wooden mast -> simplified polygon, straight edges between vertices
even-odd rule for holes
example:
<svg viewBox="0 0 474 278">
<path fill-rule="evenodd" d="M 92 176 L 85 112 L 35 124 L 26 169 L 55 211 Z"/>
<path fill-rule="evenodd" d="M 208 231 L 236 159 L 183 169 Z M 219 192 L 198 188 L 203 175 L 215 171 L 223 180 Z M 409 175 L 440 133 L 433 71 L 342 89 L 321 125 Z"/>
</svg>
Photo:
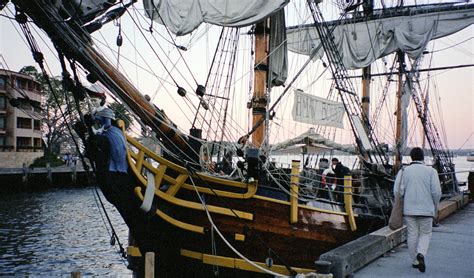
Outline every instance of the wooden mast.
<svg viewBox="0 0 474 278">
<path fill-rule="evenodd" d="M 402 127 L 403 117 L 405 117 L 402 112 L 402 106 L 403 84 L 404 67 L 405 59 L 405 55 L 400 49 L 397 53 L 398 61 L 399 65 L 398 80 L 397 101 L 396 120 L 395 154 L 394 173 L 398 172 L 401 166 L 402 162 L 402 152 L 401 148 L 403 144 L 402 139 Z"/>
<path fill-rule="evenodd" d="M 267 125 L 265 117 L 267 113 L 267 105 L 268 101 L 266 93 L 267 86 L 268 66 L 269 27 L 269 20 L 268 18 L 263 21 L 256 24 L 255 33 L 255 55 L 254 78 L 254 89 L 252 101 L 252 110 L 253 126 L 263 120 L 263 124 L 260 124 L 252 134 L 252 142 L 257 148 L 261 146 L 266 135 L 265 133 Z"/>
<path fill-rule="evenodd" d="M 369 121 L 370 123 L 370 97 L 371 93 L 370 89 L 371 81 L 371 67 L 369 64 L 368 66 L 363 68 L 362 71 L 362 94 L 361 105 L 362 111 L 365 116 L 365 120 Z M 366 17 L 370 17 L 373 13 L 373 0 L 365 0 L 363 6 L 364 10 L 364 14 Z"/>
</svg>

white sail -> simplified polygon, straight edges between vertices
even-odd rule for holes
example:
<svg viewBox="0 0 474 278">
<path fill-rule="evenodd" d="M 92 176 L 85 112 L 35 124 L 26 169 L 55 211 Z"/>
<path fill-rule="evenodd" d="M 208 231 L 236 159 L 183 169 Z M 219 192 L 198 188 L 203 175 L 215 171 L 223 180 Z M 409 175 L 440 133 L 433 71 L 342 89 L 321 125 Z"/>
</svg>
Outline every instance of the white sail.
<svg viewBox="0 0 474 278">
<path fill-rule="evenodd" d="M 471 4 L 470 9 L 465 9 L 437 12 L 433 12 L 395 17 L 390 17 L 354 23 L 342 24 L 336 27 L 333 32 L 339 52 L 347 69 L 358 69 L 372 64 L 375 60 L 399 50 L 405 52 L 410 58 L 415 59 L 421 55 L 429 41 L 449 35 L 459 31 L 474 23 L 474 8 Z M 292 27 L 287 30 L 288 47 L 291 51 L 309 56 L 320 43 L 316 28 L 309 26 Z M 322 52 L 315 56 L 320 58 Z"/>
<path fill-rule="evenodd" d="M 200 24 L 204 22 L 222 26 L 238 27 L 251 25 L 260 21 L 284 7 L 290 0 L 274 0 L 270 1 L 266 0 L 192 0 L 143 0 L 145 11 L 150 18 L 168 27 L 174 34 L 181 35 L 185 35 L 196 29 Z"/>
</svg>

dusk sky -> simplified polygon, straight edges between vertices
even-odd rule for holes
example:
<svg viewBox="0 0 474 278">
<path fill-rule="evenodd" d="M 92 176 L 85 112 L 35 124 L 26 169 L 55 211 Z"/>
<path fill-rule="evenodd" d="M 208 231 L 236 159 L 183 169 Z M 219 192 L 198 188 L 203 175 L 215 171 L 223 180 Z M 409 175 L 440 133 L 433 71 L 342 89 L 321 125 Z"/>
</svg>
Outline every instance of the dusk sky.
<svg viewBox="0 0 474 278">
<path fill-rule="evenodd" d="M 448 146 L 452 149 L 465 148 L 474 149 L 474 68 L 468 67 L 466 68 L 432 72 L 432 75 L 437 92 L 435 96 L 439 101 L 440 110 L 432 111 L 437 114 L 442 110 Z M 474 27 L 471 26 L 449 37 L 434 41 L 429 47 L 430 50 L 439 51 L 432 59 L 432 67 L 438 67 L 459 65 L 474 64 Z M 0 17 L 0 30 L 1 34 L 0 47 L 0 67 L 16 71 L 27 65 L 36 65 L 26 44 L 24 37 L 18 33 L 18 24 L 5 17 Z M 52 57 L 48 37 L 35 35 L 47 59 Z M 56 58 L 47 60 L 52 74 L 60 75 L 59 65 Z M 142 88 L 147 86 L 145 81 L 140 84 Z M 201 65 L 199 63 L 190 63 L 195 67 Z M 111 37 L 116 36 L 116 31 L 112 31 Z M 2 15 L 10 14 L 6 11 L 2 11 Z M 107 30 L 101 31 L 107 36 Z M 197 68 L 196 72 L 204 71 Z M 193 56 L 192 61 L 197 59 Z M 109 43 L 114 44 L 115 40 Z"/>
</svg>

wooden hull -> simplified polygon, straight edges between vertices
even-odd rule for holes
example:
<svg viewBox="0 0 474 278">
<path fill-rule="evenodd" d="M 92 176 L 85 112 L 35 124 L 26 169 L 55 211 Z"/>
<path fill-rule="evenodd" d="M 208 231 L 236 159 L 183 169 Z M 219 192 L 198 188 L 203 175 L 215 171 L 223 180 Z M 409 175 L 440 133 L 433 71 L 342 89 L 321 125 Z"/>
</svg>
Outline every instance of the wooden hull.
<svg viewBox="0 0 474 278">
<path fill-rule="evenodd" d="M 236 182 L 189 171 L 168 161 L 146 149 L 133 139 L 127 136 L 129 144 L 129 165 L 136 178 L 135 194 L 140 202 L 144 199 L 149 182 L 145 177 L 146 172 L 154 173 L 154 201 L 153 216 L 142 223 L 126 221 L 136 239 L 141 255 L 145 252 L 155 252 L 158 261 L 157 272 L 173 273 L 181 270 L 183 264 L 201 265 L 202 271 L 209 271 L 210 266 L 217 265 L 236 270 L 240 269 L 261 272 L 236 254 L 229 246 L 230 245 L 248 259 L 274 272 L 286 275 L 290 274 L 289 267 L 297 272 L 308 272 L 314 269 L 314 263 L 321 254 L 350 241 L 366 233 L 383 225 L 372 220 L 362 219 L 348 212 L 339 212 L 319 209 L 299 204 L 295 201 L 284 201 L 256 195 L 257 184 Z M 220 231 L 229 244 L 223 242 L 215 229 Z M 149 232 L 134 233 L 135 225 L 143 225 L 137 230 Z M 269 267 L 264 264 L 271 258 L 273 266 Z M 355 230 L 350 223 L 351 215 L 355 222 Z M 157 167 L 146 161 L 155 160 Z M 209 216 L 205 211 L 203 202 L 209 212 Z"/>
</svg>

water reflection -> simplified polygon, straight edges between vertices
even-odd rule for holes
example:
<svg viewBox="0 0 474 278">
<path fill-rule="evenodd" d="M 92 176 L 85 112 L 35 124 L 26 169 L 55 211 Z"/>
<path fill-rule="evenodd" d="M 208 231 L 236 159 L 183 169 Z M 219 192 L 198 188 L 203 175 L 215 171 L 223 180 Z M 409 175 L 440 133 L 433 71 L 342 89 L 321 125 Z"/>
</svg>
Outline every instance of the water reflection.
<svg viewBox="0 0 474 278">
<path fill-rule="evenodd" d="M 31 275 L 35 276 L 68 275 L 73 271 L 79 271 L 84 275 L 96 275 L 131 276 L 131 271 L 129 271 L 115 248 L 110 245 L 110 237 L 102 218 L 94 197 L 92 187 L 83 189 L 57 189 L 44 192 L 28 193 L 0 196 L 0 275 Z M 127 242 L 127 230 L 119 214 L 105 201 L 106 208 L 123 245 Z"/>
</svg>

